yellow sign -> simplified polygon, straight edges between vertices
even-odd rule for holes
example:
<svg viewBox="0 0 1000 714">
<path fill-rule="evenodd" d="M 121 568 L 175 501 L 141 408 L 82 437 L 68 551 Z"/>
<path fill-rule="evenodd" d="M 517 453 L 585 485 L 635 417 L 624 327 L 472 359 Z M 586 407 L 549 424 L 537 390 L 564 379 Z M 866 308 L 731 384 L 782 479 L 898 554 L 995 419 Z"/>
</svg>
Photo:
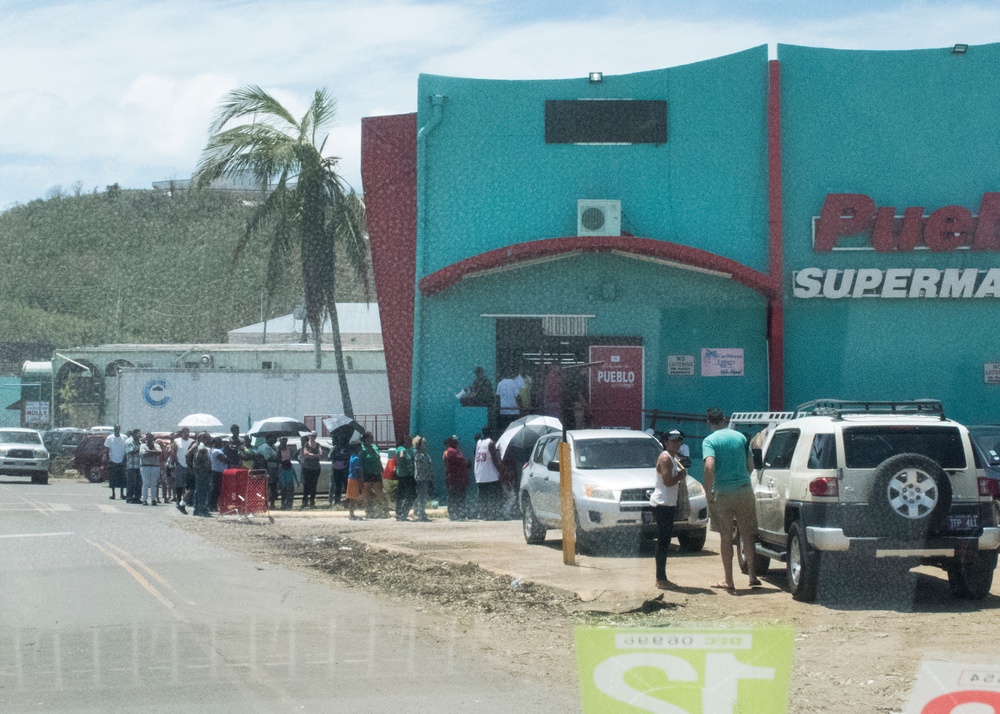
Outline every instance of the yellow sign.
<svg viewBox="0 0 1000 714">
<path fill-rule="evenodd" d="M 793 633 L 790 628 L 760 627 L 741 629 L 631 629 L 578 627 L 575 633 L 584 714 L 646 712 L 657 714 L 724 714 L 755 713 L 780 714 L 787 711 L 787 696 L 793 649 Z"/>
</svg>

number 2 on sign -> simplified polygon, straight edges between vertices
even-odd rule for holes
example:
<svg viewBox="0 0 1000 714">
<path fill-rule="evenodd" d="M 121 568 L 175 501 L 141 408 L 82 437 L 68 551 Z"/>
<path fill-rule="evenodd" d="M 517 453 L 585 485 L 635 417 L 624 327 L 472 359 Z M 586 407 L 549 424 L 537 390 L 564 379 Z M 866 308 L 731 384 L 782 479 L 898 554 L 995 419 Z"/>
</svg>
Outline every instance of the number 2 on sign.
<svg viewBox="0 0 1000 714">
<path fill-rule="evenodd" d="M 660 653 L 643 652 L 617 655 L 604 660 L 593 671 L 593 682 L 599 690 L 608 696 L 653 714 L 692 714 L 685 709 L 652 696 L 635 688 L 625 680 L 627 671 L 637 667 L 652 667 L 663 671 L 670 682 L 697 682 L 699 678 L 698 670 L 688 661 L 679 657 Z M 705 676 L 702 691 L 702 714 L 733 714 L 736 710 L 738 694 L 738 684 L 740 680 L 774 680 L 776 672 L 775 668 L 754 666 L 740 662 L 732 653 L 707 653 L 705 657 Z"/>
</svg>

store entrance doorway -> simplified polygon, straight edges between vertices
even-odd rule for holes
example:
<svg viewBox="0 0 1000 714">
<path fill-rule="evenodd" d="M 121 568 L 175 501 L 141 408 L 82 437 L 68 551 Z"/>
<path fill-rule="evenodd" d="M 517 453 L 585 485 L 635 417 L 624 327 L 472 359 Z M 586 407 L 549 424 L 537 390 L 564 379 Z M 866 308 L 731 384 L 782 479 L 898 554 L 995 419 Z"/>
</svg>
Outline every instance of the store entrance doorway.
<svg viewBox="0 0 1000 714">
<path fill-rule="evenodd" d="M 601 365 L 590 359 L 591 348 L 597 346 L 643 346 L 642 336 L 610 336 L 579 334 L 551 334 L 544 323 L 553 321 L 538 317 L 506 317 L 496 319 L 496 384 L 506 378 L 524 377 L 525 386 L 521 393 L 520 414 L 547 414 L 558 417 L 568 429 L 608 425 L 606 416 L 613 413 L 621 419 L 621 404 L 615 401 L 615 390 L 591 388 L 598 376 L 595 372 Z M 637 423 L 641 421 L 641 398 L 635 418 Z"/>
</svg>

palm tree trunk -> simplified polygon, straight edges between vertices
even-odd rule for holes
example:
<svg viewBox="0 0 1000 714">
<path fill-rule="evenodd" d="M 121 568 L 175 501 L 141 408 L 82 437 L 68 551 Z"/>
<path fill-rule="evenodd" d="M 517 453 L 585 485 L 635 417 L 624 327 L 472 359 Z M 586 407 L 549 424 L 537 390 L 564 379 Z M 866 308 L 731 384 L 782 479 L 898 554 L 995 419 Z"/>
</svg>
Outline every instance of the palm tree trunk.
<svg viewBox="0 0 1000 714">
<path fill-rule="evenodd" d="M 331 321 L 332 339 L 342 401 L 343 413 L 353 419 L 354 413 L 348 385 L 344 359 L 336 305 L 331 305 L 329 312 Z"/>
</svg>

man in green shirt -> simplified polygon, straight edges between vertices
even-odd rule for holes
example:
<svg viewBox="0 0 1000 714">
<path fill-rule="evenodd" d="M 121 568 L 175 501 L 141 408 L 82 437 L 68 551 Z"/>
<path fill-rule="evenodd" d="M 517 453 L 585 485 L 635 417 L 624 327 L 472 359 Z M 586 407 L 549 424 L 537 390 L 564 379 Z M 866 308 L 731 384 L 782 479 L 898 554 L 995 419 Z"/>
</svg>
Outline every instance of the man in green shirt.
<svg viewBox="0 0 1000 714">
<path fill-rule="evenodd" d="M 720 551 L 724 572 L 724 580 L 712 586 L 731 592 L 735 591 L 732 566 L 734 525 L 738 527 L 747 563 L 749 583 L 752 588 L 761 585 L 755 574 L 753 553 L 757 529 L 755 502 L 750 476 L 753 464 L 744 434 L 728 428 L 728 419 L 721 409 L 714 407 L 707 410 L 708 424 L 712 433 L 704 439 L 702 447 L 704 462 L 704 484 L 708 496 L 712 527 L 720 533 Z"/>
</svg>

